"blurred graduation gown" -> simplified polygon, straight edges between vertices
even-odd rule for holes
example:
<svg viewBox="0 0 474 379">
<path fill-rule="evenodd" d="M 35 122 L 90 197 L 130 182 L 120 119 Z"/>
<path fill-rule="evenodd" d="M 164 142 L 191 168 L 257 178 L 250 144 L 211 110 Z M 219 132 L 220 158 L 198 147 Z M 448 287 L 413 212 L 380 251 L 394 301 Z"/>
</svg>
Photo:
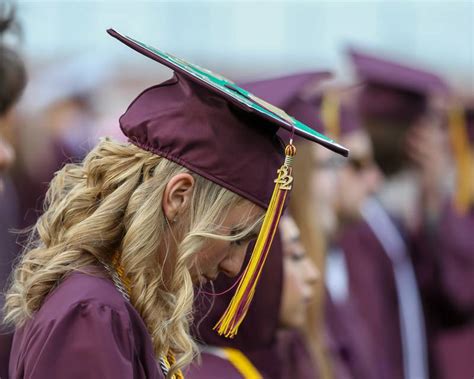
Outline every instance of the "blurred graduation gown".
<svg viewBox="0 0 474 379">
<path fill-rule="evenodd" d="M 415 241 L 416 251 L 415 261 L 419 280 L 424 296 L 431 361 L 434 377 L 438 379 L 466 377 L 474 373 L 474 239 L 473 235 L 474 225 L 474 208 L 462 215 L 457 212 L 450 201 L 445 207 L 437 223 L 431 231 L 426 230 L 418 235 Z"/>
</svg>

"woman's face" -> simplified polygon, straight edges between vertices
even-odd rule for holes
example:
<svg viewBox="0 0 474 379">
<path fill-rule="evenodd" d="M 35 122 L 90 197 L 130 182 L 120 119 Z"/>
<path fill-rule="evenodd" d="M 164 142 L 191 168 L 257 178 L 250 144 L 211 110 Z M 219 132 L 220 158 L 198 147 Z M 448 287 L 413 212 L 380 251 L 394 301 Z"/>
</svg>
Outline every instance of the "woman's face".
<svg viewBox="0 0 474 379">
<path fill-rule="evenodd" d="M 230 277 L 235 277 L 240 271 L 250 242 L 258 237 L 259 229 L 256 229 L 242 240 L 232 241 L 210 240 L 197 255 L 196 262 L 191 271 L 191 274 L 194 282 L 204 284 L 209 281 L 215 280 L 221 272 Z M 264 213 L 263 209 L 255 205 L 249 201 L 246 200 L 238 206 L 230 210 L 222 225 L 222 233 L 226 235 L 235 235 L 247 227 L 251 227 Z M 246 221 L 242 225 L 242 219 Z"/>
<path fill-rule="evenodd" d="M 300 239 L 299 229 L 292 218 L 288 216 L 284 216 L 281 220 L 280 225 L 280 231 L 282 236 L 283 256 L 283 286 L 282 301 L 280 309 L 280 325 L 284 327 L 295 328 L 302 327 L 306 321 L 307 307 L 313 296 L 316 284 L 319 278 L 320 274 L 317 268 L 307 256 Z"/>
<path fill-rule="evenodd" d="M 377 166 L 374 161 L 373 156 L 371 142 L 368 135 L 365 131 L 359 130 L 347 135 L 341 138 L 341 142 L 350 149 L 350 155 L 342 168 L 338 170 L 338 181 L 339 185 L 336 192 L 338 196 L 337 209 L 339 220 L 344 223 L 360 219 L 360 209 L 362 205 L 368 197 L 376 192 L 381 182 L 381 175 Z"/>
</svg>

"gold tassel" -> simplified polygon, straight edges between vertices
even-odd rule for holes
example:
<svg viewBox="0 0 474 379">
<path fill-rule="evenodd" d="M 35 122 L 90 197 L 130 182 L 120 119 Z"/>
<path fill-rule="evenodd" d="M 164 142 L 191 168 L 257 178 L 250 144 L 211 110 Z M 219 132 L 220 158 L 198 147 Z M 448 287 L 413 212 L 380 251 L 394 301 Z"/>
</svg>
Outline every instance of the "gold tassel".
<svg viewBox="0 0 474 379">
<path fill-rule="evenodd" d="M 456 208 L 459 213 L 465 214 L 474 201 L 474 155 L 470 148 L 468 136 L 465 123 L 466 123 L 464 109 L 459 106 L 454 106 L 449 113 L 449 132 L 452 143 L 456 167 L 456 190 L 454 199 Z"/>
<path fill-rule="evenodd" d="M 292 162 L 297 150 L 290 139 L 290 143 L 285 147 L 285 162 L 277 172 L 278 176 L 275 180 L 275 187 L 265 217 L 249 262 L 240 280 L 236 291 L 224 314 L 214 327 L 218 331 L 219 335 L 223 335 L 228 338 L 232 338 L 237 334 L 238 329 L 245 317 L 255 292 L 256 285 L 260 276 L 278 226 L 285 202 L 288 191 L 291 190 L 293 180 L 292 173 Z"/>
<path fill-rule="evenodd" d="M 340 127 L 340 101 L 337 95 L 333 92 L 329 92 L 322 98 L 321 111 L 321 117 L 326 133 L 332 138 L 338 140 L 340 137 L 341 132 Z"/>
</svg>

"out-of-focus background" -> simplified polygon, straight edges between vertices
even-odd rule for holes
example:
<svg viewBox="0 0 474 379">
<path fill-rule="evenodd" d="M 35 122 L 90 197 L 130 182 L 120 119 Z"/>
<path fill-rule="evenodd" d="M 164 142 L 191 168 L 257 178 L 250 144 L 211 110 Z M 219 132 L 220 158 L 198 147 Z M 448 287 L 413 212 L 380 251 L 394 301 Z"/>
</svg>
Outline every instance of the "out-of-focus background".
<svg viewBox="0 0 474 379">
<path fill-rule="evenodd" d="M 170 71 L 125 47 L 107 35 L 105 31 L 109 27 L 237 80 L 250 80 L 316 69 L 330 69 L 338 81 L 350 84 L 353 74 L 345 53 L 349 45 L 426 68 L 442 75 L 457 92 L 464 94 L 474 92 L 474 6 L 472 1 L 171 1 L 17 1 L 17 14 L 22 32 L 11 38 L 24 55 L 28 66 L 29 82 L 17 110 L 19 128 L 9 134 L 17 148 L 17 153 L 28 174 L 35 177 L 34 181 L 47 179 L 59 158 L 52 155 L 79 157 L 102 135 L 120 136 L 116 120 L 140 90 L 171 76 Z"/>
<path fill-rule="evenodd" d="M 128 105 L 142 90 L 171 76 L 169 70 L 131 50 L 108 35 L 105 29 L 112 27 L 122 33 L 222 74 L 237 82 L 313 70 L 328 70 L 334 73 L 334 81 L 339 85 L 359 85 L 348 55 L 349 47 L 431 71 L 446 81 L 453 99 L 474 99 L 474 1 L 432 1 L 428 0 L 380 1 L 160 1 L 27 1 L 7 2 L 0 0 L 0 4 L 15 4 L 18 27 L 3 37 L 3 41 L 21 54 L 27 66 L 28 83 L 20 101 L 8 116 L 0 120 L 0 136 L 13 146 L 16 158 L 10 168 L 0 174 L 3 189 L 0 194 L 0 285 L 4 287 L 11 263 L 21 249 L 21 238 L 10 232 L 32 225 L 41 211 L 43 196 L 54 173 L 66 162 L 81 160 L 101 135 L 123 140 L 118 125 L 118 119 Z M 472 255 L 461 262 L 472 262 Z M 469 320 L 472 326 L 472 312 L 470 307 Z"/>
<path fill-rule="evenodd" d="M 105 33 L 106 28 L 113 27 L 123 33 L 221 73 L 235 80 L 246 80 L 313 69 L 331 69 L 340 80 L 349 81 L 352 73 L 345 54 L 347 46 L 356 46 L 365 50 L 422 66 L 442 74 L 451 85 L 462 93 L 472 92 L 474 85 L 473 71 L 474 59 L 474 6 L 472 1 L 186 1 L 18 1 L 18 17 L 22 30 L 21 49 L 26 57 L 31 78 L 20 109 L 23 115 L 33 112 L 43 113 L 56 101 L 78 93 L 90 96 L 95 119 L 87 135 L 103 134 L 102 128 L 116 129 L 116 119 L 139 90 L 170 75 L 170 71 L 122 46 Z M 69 133 L 77 134 L 82 132 L 77 128 Z"/>
</svg>

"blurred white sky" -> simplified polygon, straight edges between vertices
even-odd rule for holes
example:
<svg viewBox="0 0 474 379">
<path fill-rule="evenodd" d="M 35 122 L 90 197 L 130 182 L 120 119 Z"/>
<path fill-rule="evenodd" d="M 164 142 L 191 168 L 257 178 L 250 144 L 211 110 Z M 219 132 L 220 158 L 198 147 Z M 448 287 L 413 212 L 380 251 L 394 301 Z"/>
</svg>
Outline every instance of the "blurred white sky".
<svg viewBox="0 0 474 379">
<path fill-rule="evenodd" d="M 73 54 L 92 53 L 139 65 L 145 60 L 109 37 L 104 31 L 111 26 L 123 33 L 224 74 L 231 74 L 233 79 L 254 78 L 309 69 L 327 68 L 334 71 L 343 79 L 349 74 L 346 67 L 345 46 L 354 45 L 370 52 L 383 53 L 440 72 L 456 87 L 474 94 L 474 1 L 409 1 L 238 1 L 68 1 L 18 1 L 18 12 L 24 31 L 23 46 L 29 57 L 39 61 L 57 56 L 69 56 Z"/>
</svg>

